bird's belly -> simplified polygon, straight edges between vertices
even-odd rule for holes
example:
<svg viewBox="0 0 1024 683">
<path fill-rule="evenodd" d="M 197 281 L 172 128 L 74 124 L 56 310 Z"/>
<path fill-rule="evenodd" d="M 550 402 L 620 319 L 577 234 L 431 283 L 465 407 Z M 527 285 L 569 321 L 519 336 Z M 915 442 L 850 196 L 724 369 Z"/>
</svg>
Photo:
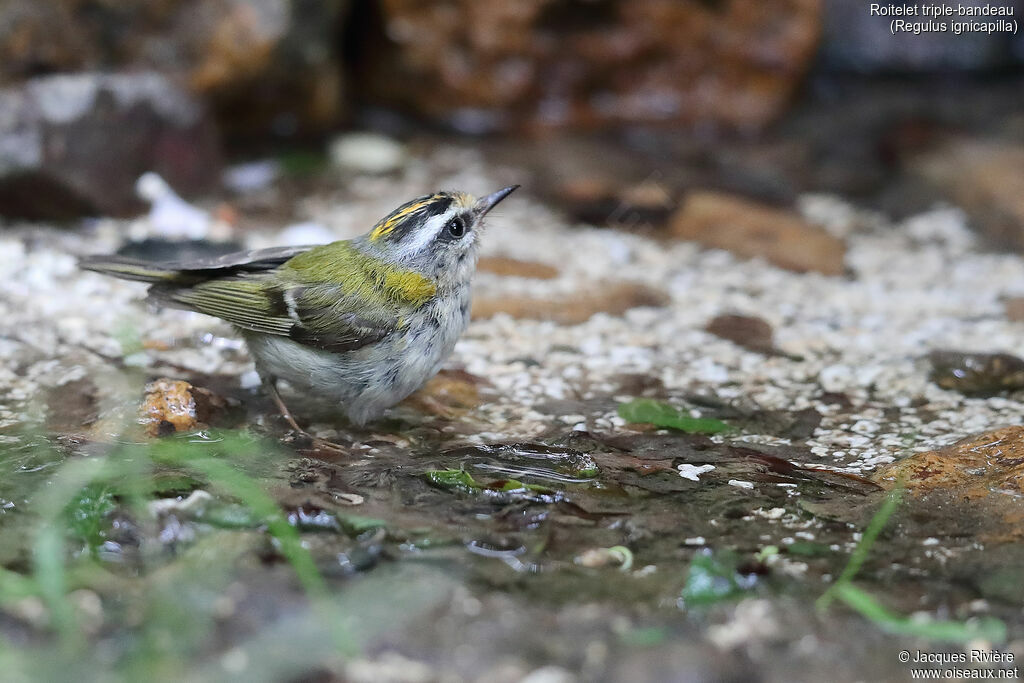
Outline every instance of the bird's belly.
<svg viewBox="0 0 1024 683">
<path fill-rule="evenodd" d="M 380 415 L 385 409 L 397 403 L 419 388 L 439 370 L 468 323 L 468 307 L 456 302 L 452 309 L 429 306 L 412 314 L 402 332 L 357 350 L 341 353 L 328 352 L 303 345 L 285 337 L 246 334 L 247 342 L 261 372 L 284 379 L 294 386 L 337 401 L 352 421 L 361 424 Z"/>
</svg>

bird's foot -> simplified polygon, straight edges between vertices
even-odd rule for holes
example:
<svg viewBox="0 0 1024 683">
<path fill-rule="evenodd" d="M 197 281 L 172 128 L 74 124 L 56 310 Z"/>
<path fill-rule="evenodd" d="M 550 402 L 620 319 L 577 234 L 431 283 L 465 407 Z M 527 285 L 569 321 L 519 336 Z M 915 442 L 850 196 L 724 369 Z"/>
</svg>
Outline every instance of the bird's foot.
<svg viewBox="0 0 1024 683">
<path fill-rule="evenodd" d="M 297 450 L 312 452 L 325 452 L 333 454 L 349 454 L 349 448 L 350 444 L 346 445 L 316 436 L 303 429 L 293 427 L 291 441 Z"/>
</svg>

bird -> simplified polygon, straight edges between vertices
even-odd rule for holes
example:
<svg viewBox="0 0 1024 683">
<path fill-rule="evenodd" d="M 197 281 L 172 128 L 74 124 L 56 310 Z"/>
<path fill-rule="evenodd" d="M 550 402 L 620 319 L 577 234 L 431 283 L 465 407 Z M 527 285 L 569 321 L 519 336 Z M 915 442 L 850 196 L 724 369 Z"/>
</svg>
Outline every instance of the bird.
<svg viewBox="0 0 1024 683">
<path fill-rule="evenodd" d="M 418 389 L 437 373 L 470 322 L 471 282 L 475 271 L 485 216 L 519 186 L 514 184 L 477 199 L 460 191 L 438 191 L 406 202 L 377 222 L 369 232 L 356 238 L 317 246 L 281 247 L 243 251 L 216 257 L 180 261 L 154 262 L 117 256 L 87 256 L 78 261 L 81 268 L 124 279 L 149 283 L 148 298 L 158 304 L 215 316 L 233 325 L 245 340 L 264 388 L 291 429 L 307 436 L 281 397 L 277 383 L 283 379 L 296 390 L 332 401 L 354 426 L 361 427 L 383 415 L 385 411 Z"/>
</svg>

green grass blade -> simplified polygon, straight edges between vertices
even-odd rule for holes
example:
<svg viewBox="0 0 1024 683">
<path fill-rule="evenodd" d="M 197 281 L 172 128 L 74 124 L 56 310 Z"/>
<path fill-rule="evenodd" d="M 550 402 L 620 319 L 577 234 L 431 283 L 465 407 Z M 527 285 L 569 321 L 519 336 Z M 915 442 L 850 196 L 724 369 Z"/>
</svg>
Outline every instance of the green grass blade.
<svg viewBox="0 0 1024 683">
<path fill-rule="evenodd" d="M 840 586 L 848 585 L 855 575 L 860 571 L 879 535 L 901 502 L 903 491 L 902 483 L 898 481 L 897 486 L 890 491 L 882 505 L 869 522 L 859 542 L 835 584 L 820 597 L 817 602 L 817 608 L 826 609 L 835 597 L 835 593 Z"/>
<path fill-rule="evenodd" d="M 1004 643 L 1007 635 L 1005 623 L 989 616 L 973 621 L 920 621 L 894 613 L 880 603 L 872 596 L 849 583 L 843 583 L 836 586 L 835 597 L 889 633 L 957 643 L 967 643 L 980 639 L 996 644 Z"/>
<path fill-rule="evenodd" d="M 213 487 L 219 489 L 242 502 L 253 514 L 266 523 L 269 532 L 279 544 L 281 553 L 292 566 L 305 590 L 313 596 L 320 597 L 326 594 L 326 587 L 311 555 L 302 545 L 297 530 L 290 525 L 277 504 L 256 481 L 226 462 L 208 457 L 198 458 L 161 455 L 162 460 L 175 460 L 174 464 L 184 466 L 205 476 Z"/>
<path fill-rule="evenodd" d="M 65 566 L 65 535 L 67 530 L 64 515 L 65 508 L 85 486 L 105 475 L 108 468 L 106 460 L 99 458 L 87 458 L 66 463 L 52 478 L 49 485 L 41 490 L 35 504 L 40 520 L 33 547 L 33 560 L 34 578 L 42 598 L 49 609 L 51 622 L 65 646 L 73 646 L 80 637 L 76 616 L 73 607 L 67 598 L 67 584 Z"/>
</svg>

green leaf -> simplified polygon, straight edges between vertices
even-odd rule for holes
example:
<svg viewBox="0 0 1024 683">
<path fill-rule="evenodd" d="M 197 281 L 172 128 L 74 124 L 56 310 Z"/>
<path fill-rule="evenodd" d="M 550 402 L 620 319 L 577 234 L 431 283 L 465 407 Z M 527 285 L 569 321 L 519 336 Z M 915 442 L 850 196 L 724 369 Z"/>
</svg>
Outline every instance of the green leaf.
<svg viewBox="0 0 1024 683">
<path fill-rule="evenodd" d="M 457 490 L 468 493 L 476 492 L 483 487 L 475 480 L 469 472 L 459 469 L 448 469 L 446 470 L 428 470 L 425 474 L 427 481 L 432 484 L 441 488 Z"/>
<path fill-rule="evenodd" d="M 110 486 L 104 483 L 93 483 L 81 489 L 64 509 L 65 522 L 71 535 L 86 545 L 90 552 L 94 555 L 106 538 L 106 533 L 110 525 L 110 516 L 117 506 L 114 492 Z"/>
<path fill-rule="evenodd" d="M 919 620 L 902 616 L 891 611 L 881 604 L 872 596 L 849 583 L 835 585 L 835 596 L 847 605 L 889 633 L 960 643 L 966 643 L 979 639 L 983 639 L 996 644 L 1006 642 L 1006 626 L 1001 620 L 989 617 L 965 621 L 943 621 Z"/>
<path fill-rule="evenodd" d="M 724 422 L 711 418 L 695 418 L 690 416 L 669 404 L 649 399 L 636 399 L 618 406 L 618 415 L 631 423 L 649 423 L 657 426 L 679 430 L 691 434 L 715 434 L 734 430 L 731 426 Z"/>
<path fill-rule="evenodd" d="M 737 562 L 733 554 L 727 553 L 716 556 L 709 553 L 700 553 L 693 558 L 682 593 L 682 597 L 687 607 L 704 606 L 739 597 L 753 587 L 753 582 L 746 581 L 736 572 Z"/>
</svg>

